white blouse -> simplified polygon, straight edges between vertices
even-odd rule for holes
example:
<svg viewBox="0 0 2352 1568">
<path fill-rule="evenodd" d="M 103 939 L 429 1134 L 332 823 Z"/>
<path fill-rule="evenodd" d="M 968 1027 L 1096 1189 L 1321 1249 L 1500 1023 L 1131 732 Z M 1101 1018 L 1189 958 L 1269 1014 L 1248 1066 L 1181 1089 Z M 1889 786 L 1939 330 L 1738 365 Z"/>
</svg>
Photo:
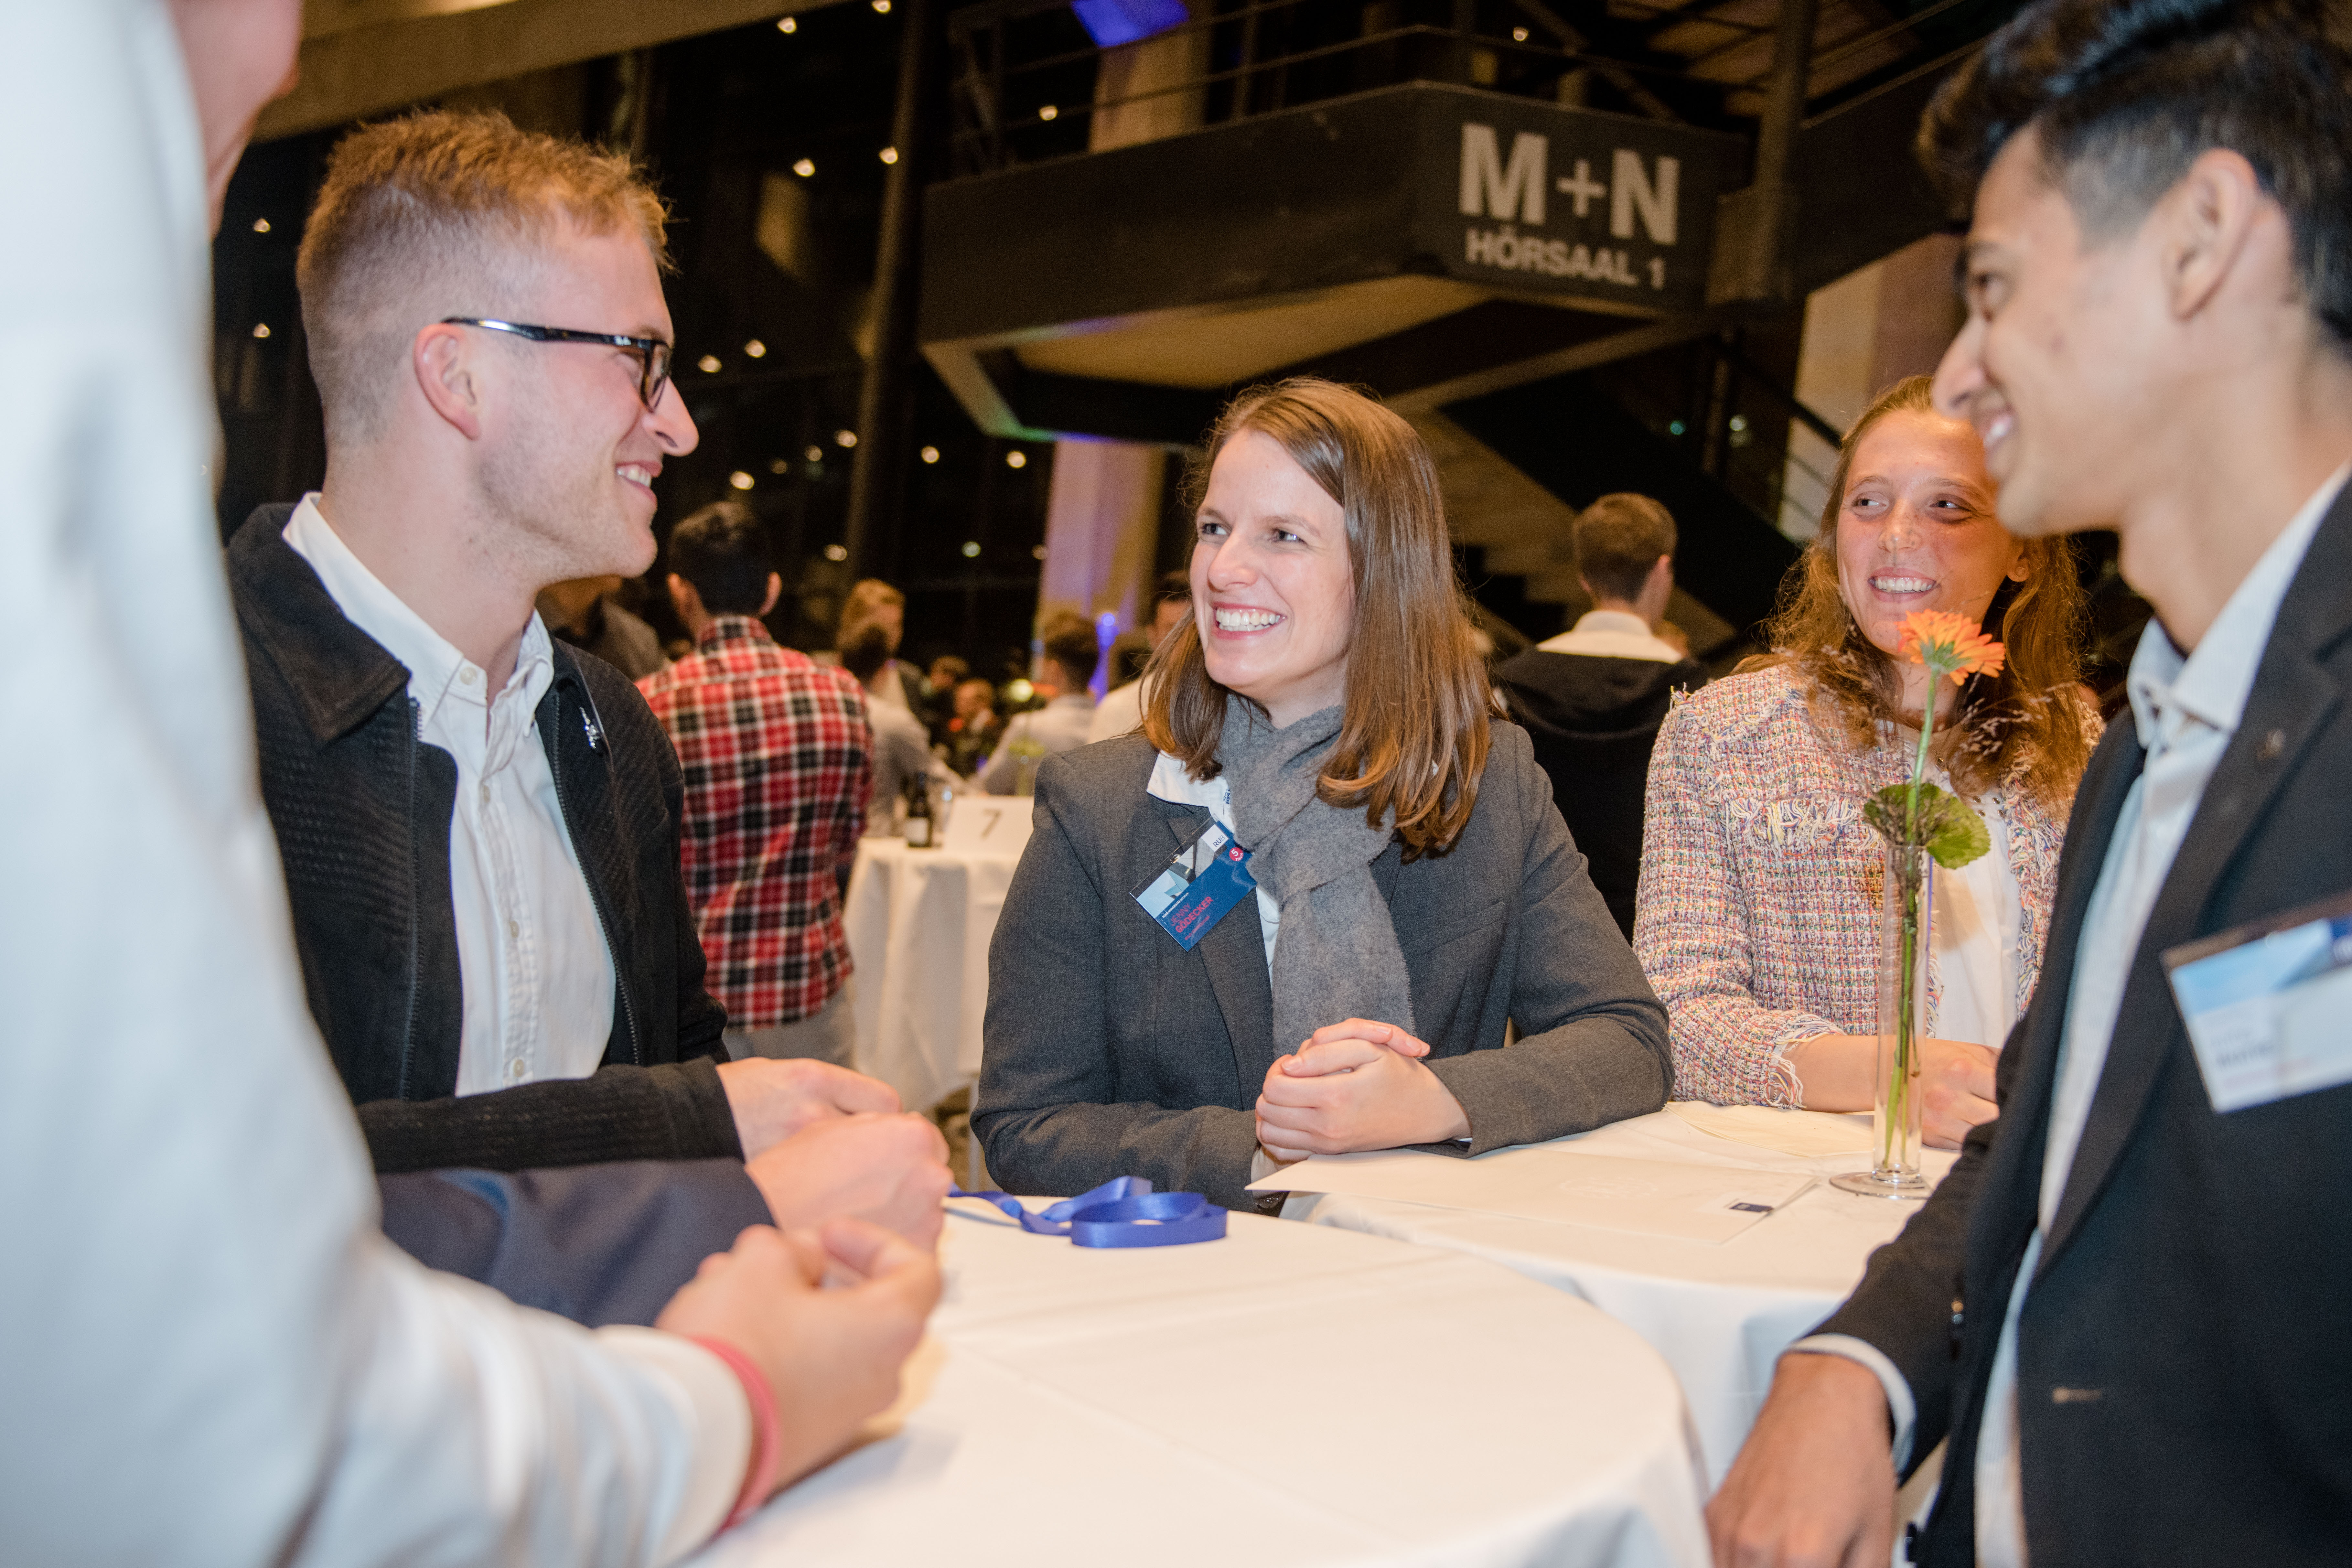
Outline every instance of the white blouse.
<svg viewBox="0 0 2352 1568">
<path fill-rule="evenodd" d="M 1932 912 L 1931 947 L 1941 992 L 1928 1027 L 1931 1036 L 2000 1048 L 2018 1016 L 2015 997 L 2021 910 L 2018 879 L 2009 858 L 2007 825 L 1998 805 L 1989 796 L 1976 803 L 1992 839 L 1990 851 L 1957 871 L 1937 868 Z"/>
</svg>

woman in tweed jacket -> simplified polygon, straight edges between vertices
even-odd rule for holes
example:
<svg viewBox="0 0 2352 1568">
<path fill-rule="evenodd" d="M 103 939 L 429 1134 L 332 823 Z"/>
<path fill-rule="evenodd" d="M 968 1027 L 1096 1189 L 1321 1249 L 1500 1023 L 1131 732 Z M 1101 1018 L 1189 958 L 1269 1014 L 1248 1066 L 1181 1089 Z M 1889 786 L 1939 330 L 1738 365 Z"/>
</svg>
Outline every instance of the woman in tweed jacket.
<svg viewBox="0 0 2352 1568">
<path fill-rule="evenodd" d="M 1930 961 L 1926 1140 L 1954 1147 L 1969 1126 L 1991 1117 L 1993 1056 L 2036 983 L 2068 806 L 2098 724 L 2081 697 L 2074 635 L 2082 596 L 2063 540 L 2018 541 L 1999 527 L 1976 432 L 1934 411 L 1923 376 L 1884 393 L 1843 440 L 1818 535 L 1805 555 L 1796 593 L 1771 626 L 1774 651 L 1679 703 L 1662 726 L 1651 767 L 1634 947 L 1669 1016 L 1676 1096 L 1724 1102 L 1861 1110 L 1871 1106 L 1876 1045 L 1877 926 L 1885 843 L 1860 817 L 1866 795 L 1907 777 L 1927 688 L 1924 670 L 1891 658 L 1905 615 L 1923 607 L 1966 614 L 2008 643 L 2009 665 L 2000 678 L 1941 690 L 1932 779 L 1968 796 L 1997 832 L 1995 851 L 1940 908 L 1982 910 L 1966 949 L 1940 931 Z M 1968 1006 L 1948 1005 L 1954 961 L 1970 966 Z"/>
</svg>

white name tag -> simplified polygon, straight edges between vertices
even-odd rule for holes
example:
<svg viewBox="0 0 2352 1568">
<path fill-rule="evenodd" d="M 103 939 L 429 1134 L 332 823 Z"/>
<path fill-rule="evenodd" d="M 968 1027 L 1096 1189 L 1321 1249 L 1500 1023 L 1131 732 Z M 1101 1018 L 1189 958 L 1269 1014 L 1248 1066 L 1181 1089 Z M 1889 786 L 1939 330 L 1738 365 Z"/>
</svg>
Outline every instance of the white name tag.
<svg viewBox="0 0 2352 1568">
<path fill-rule="evenodd" d="M 2216 1113 L 2226 1113 L 2352 1082 L 2352 895 L 2170 950 L 2163 959 Z"/>
</svg>

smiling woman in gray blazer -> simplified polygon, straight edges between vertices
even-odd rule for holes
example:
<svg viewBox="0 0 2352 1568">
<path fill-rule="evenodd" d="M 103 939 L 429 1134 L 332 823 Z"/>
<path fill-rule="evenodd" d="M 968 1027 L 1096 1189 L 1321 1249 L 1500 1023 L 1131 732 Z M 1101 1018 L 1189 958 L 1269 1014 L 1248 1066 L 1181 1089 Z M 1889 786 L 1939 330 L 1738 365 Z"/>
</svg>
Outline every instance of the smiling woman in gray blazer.
<svg viewBox="0 0 2352 1568">
<path fill-rule="evenodd" d="M 1489 719 L 1487 689 L 1456 581 L 1433 466 L 1412 428 L 1368 397 L 1304 378 L 1243 395 L 1222 416 L 1194 483 L 1193 616 L 1154 656 L 1143 732 L 1047 759 L 1035 782 L 1036 826 L 996 925 L 974 1129 L 999 1184 L 1024 1194 L 1069 1195 L 1122 1173 L 1248 1207 L 1247 1183 L 1307 1153 L 1417 1145 L 1465 1153 L 1559 1136 L 1660 1108 L 1669 1082 L 1665 1017 L 1570 838 L 1524 731 Z M 1240 846 L 1254 880 L 1188 951 L 1135 896 L 1205 835 Z"/>
</svg>

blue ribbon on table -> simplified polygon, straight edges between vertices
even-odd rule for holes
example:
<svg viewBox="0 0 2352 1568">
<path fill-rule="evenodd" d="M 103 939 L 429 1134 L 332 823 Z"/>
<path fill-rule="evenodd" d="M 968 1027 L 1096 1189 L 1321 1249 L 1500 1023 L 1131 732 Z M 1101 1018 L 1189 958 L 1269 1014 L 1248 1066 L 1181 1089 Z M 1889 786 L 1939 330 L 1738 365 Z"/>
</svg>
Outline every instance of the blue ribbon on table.
<svg viewBox="0 0 2352 1568">
<path fill-rule="evenodd" d="M 1056 1202 L 1036 1215 L 1000 1190 L 970 1191 L 951 1185 L 948 1196 L 984 1200 L 1017 1221 L 1023 1229 L 1035 1235 L 1068 1237 L 1076 1246 L 1108 1248 L 1150 1247 L 1188 1244 L 1221 1238 L 1226 1234 L 1227 1211 L 1195 1193 L 1155 1193 L 1149 1179 L 1123 1175 L 1073 1198 Z"/>
</svg>

